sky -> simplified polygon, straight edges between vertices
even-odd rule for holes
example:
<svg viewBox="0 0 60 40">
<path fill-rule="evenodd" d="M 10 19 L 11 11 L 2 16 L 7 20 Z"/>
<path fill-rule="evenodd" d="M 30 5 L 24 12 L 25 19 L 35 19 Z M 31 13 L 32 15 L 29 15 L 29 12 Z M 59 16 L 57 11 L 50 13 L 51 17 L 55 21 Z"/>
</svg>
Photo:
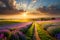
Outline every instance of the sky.
<svg viewBox="0 0 60 40">
<path fill-rule="evenodd" d="M 22 7 L 25 7 L 27 9 L 31 8 L 29 9 L 35 9 L 39 7 L 46 6 L 47 7 L 53 5 L 59 5 L 59 7 L 60 7 L 59 3 L 60 5 L 60 0 L 16 0 L 16 3 L 19 4 L 23 4 L 26 5 Z M 23 5 L 19 5 L 21 6 Z"/>
<path fill-rule="evenodd" d="M 16 6 L 16 9 L 20 10 L 21 9 L 28 10 L 37 9 L 37 8 L 45 6 L 48 7 L 52 5 L 56 6 L 56 8 L 60 8 L 60 0 L 16 0 L 12 3 Z M 1 0 L 0 1 L 3 1 L 3 3 L 4 5 L 1 5 L 1 2 L 0 2 L 0 6 L 2 6 L 6 7 L 5 6 L 5 4 L 8 9 L 10 8 L 11 10 L 12 8 L 10 4 L 7 3 L 9 3 L 8 0 Z"/>
<path fill-rule="evenodd" d="M 10 1 L 10 4 L 9 3 L 8 0 L 0 0 L 0 18 L 23 18 L 23 16 L 20 16 L 21 15 L 20 13 L 16 12 L 20 10 L 23 9 L 23 10 L 28 11 L 29 10 L 29 13 L 30 11 L 33 11 L 33 13 L 30 14 L 33 14 L 32 17 L 34 17 L 34 18 L 37 17 L 37 15 L 40 15 L 39 17 L 41 17 L 41 14 L 43 14 L 42 16 L 45 16 L 46 17 L 46 16 L 50 16 L 51 17 L 51 16 L 59 16 L 60 17 L 60 0 L 15 0 L 15 1 L 13 1 L 14 6 L 12 6 L 12 4 L 11 3 L 12 1 Z M 22 14 L 24 15 L 24 18 L 26 15 L 25 15 L 26 13 L 23 12 Z M 18 17 L 15 17 L 15 16 L 18 16 Z M 17 8 L 15 9 L 15 8 Z M 17 11 L 16 10 L 17 9 Z M 35 15 L 33 16 L 33 15 Z M 13 7 L 14 7 L 14 8 Z M 33 10 L 34 10 L 34 11 Z M 11 15 L 10 14 L 11 14 Z M 17 14 L 17 15 L 16 15 Z M 45 14 L 45 15 L 44 15 Z M 29 15 L 28 15 L 29 16 Z"/>
</svg>

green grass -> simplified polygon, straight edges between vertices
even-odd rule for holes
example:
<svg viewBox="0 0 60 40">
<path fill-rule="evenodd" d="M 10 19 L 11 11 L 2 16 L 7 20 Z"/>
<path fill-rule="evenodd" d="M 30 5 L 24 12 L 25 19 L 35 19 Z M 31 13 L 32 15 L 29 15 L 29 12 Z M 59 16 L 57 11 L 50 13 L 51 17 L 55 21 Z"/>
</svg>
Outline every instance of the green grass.
<svg viewBox="0 0 60 40">
<path fill-rule="evenodd" d="M 28 29 L 33 25 L 31 24 L 29 25 L 28 25 L 25 27 L 19 30 L 22 31 L 20 32 L 26 33 Z"/>
<path fill-rule="evenodd" d="M 25 35 L 27 36 L 27 38 L 26 36 L 27 40 L 32 40 L 32 38 L 34 34 L 34 25 L 32 23 L 32 25 L 27 31 Z"/>
<path fill-rule="evenodd" d="M 55 28 L 57 29 L 53 29 L 51 32 L 52 36 L 54 36 L 59 33 L 60 33 L 60 28 Z"/>
<path fill-rule="evenodd" d="M 38 34 L 41 40 L 54 40 L 47 34 L 46 33 L 41 27 L 39 24 L 35 24 L 38 26 L 36 26 L 37 28 Z"/>
</svg>

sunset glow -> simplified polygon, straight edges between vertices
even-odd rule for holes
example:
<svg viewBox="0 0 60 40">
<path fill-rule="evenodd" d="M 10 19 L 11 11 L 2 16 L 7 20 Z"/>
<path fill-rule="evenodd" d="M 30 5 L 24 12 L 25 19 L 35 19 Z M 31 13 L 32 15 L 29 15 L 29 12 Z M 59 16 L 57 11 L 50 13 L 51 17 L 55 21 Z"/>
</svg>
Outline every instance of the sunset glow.
<svg viewBox="0 0 60 40">
<path fill-rule="evenodd" d="M 60 0 L 0 0 L 0 40 L 60 40 Z"/>
<path fill-rule="evenodd" d="M 28 17 L 28 12 L 25 12 L 20 15 L 24 18 L 22 19 L 24 19 Z"/>
</svg>

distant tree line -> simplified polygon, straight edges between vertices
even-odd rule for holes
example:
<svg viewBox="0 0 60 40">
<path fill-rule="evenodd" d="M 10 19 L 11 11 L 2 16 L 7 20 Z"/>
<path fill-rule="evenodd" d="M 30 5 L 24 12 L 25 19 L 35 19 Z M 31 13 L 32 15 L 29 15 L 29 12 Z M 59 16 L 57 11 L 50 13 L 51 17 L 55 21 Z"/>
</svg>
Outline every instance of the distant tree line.
<svg viewBox="0 0 60 40">
<path fill-rule="evenodd" d="M 35 19 L 31 19 L 34 21 L 46 21 L 51 20 L 55 20 L 57 18 L 37 18 Z"/>
</svg>

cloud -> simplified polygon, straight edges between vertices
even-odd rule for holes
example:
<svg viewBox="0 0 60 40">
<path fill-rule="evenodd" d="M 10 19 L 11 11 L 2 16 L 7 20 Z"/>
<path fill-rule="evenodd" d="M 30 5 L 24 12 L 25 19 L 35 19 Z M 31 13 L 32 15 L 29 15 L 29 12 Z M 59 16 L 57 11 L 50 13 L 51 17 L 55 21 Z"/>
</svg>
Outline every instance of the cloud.
<svg viewBox="0 0 60 40">
<path fill-rule="evenodd" d="M 52 5 L 48 7 L 44 6 L 37 9 L 37 11 L 39 11 L 46 14 L 51 15 L 60 15 L 60 8 L 59 7 L 60 5 Z"/>
<path fill-rule="evenodd" d="M 37 2 L 37 0 L 32 0 L 33 3 Z"/>
<path fill-rule="evenodd" d="M 5 14 L 3 15 L 7 14 L 9 15 L 10 14 L 17 14 L 15 13 L 19 11 L 15 10 L 15 8 L 14 8 L 16 4 L 15 5 L 16 1 L 14 0 L 0 0 L 0 15 L 1 15 Z M 3 5 L 2 6 L 2 4 L 3 4 Z"/>
<path fill-rule="evenodd" d="M 6 5 L 6 8 L 9 9 L 13 9 L 16 3 L 16 1 L 14 0 L 0 0 L 0 2 L 1 2 Z"/>
<path fill-rule="evenodd" d="M 19 10 L 21 6 L 20 7 L 20 3 L 19 3 L 17 4 L 16 5 L 16 9 Z"/>
<path fill-rule="evenodd" d="M 28 9 L 33 9 L 34 6 L 37 1 L 38 0 L 31 0 L 33 1 L 29 4 Z"/>
</svg>

